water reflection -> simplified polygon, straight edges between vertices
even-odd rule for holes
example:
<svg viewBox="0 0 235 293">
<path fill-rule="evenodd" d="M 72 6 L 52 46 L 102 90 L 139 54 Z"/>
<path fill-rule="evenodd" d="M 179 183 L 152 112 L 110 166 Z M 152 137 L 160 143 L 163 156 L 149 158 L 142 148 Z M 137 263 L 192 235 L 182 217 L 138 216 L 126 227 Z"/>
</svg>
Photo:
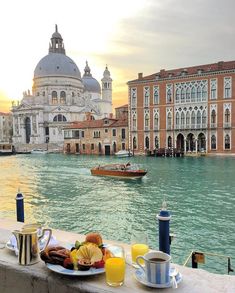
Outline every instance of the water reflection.
<svg viewBox="0 0 235 293">
<path fill-rule="evenodd" d="M 0 207 L 0 217 L 16 218 L 15 213 L 15 197 L 19 186 L 25 197 L 25 220 L 29 221 L 45 223 L 54 228 L 83 233 L 90 231 L 100 231 L 105 238 L 123 241 L 129 243 L 133 226 L 143 226 L 149 234 L 150 245 L 154 248 L 158 248 L 158 224 L 156 220 L 156 215 L 160 210 L 163 200 L 167 201 L 169 209 L 172 213 L 171 226 L 171 232 L 175 233 L 176 237 L 171 246 L 172 255 L 175 262 L 182 264 L 192 249 L 214 252 L 233 256 L 233 248 L 231 244 L 235 242 L 235 217 L 234 212 L 235 200 L 234 196 L 235 184 L 233 176 L 235 169 L 235 158 L 156 158 L 136 157 L 129 159 L 133 162 L 138 163 L 144 168 L 148 169 L 148 175 L 141 180 L 121 180 L 110 178 L 90 176 L 90 168 L 99 164 L 114 163 L 119 161 L 126 162 L 125 159 L 119 159 L 112 157 L 69 156 L 57 154 L 49 154 L 47 155 L 19 155 L 12 157 L 0 157 L 0 186 L 1 190 Z"/>
</svg>

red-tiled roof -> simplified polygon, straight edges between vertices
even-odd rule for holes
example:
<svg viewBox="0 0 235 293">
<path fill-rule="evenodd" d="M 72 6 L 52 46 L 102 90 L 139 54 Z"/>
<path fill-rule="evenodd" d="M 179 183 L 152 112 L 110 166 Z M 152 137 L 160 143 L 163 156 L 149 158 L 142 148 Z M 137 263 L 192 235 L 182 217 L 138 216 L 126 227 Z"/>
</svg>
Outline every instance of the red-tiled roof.
<svg viewBox="0 0 235 293">
<path fill-rule="evenodd" d="M 127 104 L 120 106 L 115 108 L 115 109 L 124 108 L 128 107 L 128 104 Z"/>
<path fill-rule="evenodd" d="M 208 73 L 218 71 L 223 71 L 228 70 L 235 69 L 235 61 L 221 61 L 219 62 L 210 64 L 200 65 L 196 66 L 179 68 L 171 70 L 167 70 L 163 69 L 156 73 L 146 76 L 143 77 L 139 79 L 133 80 L 131 82 L 143 80 L 147 80 L 156 79 L 156 75 L 160 78 L 168 78 L 171 73 L 172 77 L 180 76 L 184 71 L 187 75 L 197 74 L 199 69 L 203 72 L 207 72 Z"/>
<path fill-rule="evenodd" d="M 2 115 L 8 116 L 12 113 L 7 112 L 9 113 L 0 112 L 0 115 Z"/>
<path fill-rule="evenodd" d="M 94 128 L 102 128 L 115 127 L 126 126 L 128 125 L 127 120 L 116 119 L 110 118 L 102 118 L 104 119 L 94 120 L 89 120 L 73 122 L 64 129 L 77 129 Z M 108 122 L 106 125 L 105 120 L 108 120 Z"/>
</svg>

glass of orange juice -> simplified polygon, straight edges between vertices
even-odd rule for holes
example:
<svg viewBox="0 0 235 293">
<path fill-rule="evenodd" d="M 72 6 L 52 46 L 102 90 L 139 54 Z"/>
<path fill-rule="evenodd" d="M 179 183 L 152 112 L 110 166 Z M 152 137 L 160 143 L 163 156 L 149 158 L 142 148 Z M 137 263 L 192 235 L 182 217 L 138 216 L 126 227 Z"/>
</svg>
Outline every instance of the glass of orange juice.
<svg viewBox="0 0 235 293">
<path fill-rule="evenodd" d="M 123 247 L 118 245 L 111 245 L 107 247 L 108 249 L 111 253 L 111 257 L 106 260 L 105 263 L 105 267 L 106 281 L 108 285 L 115 287 L 121 286 L 124 282 L 125 274 L 125 256 Z"/>
<path fill-rule="evenodd" d="M 142 256 L 148 252 L 149 250 L 147 234 L 145 231 L 136 231 L 132 233 L 131 240 L 131 249 L 132 265 L 135 267 L 140 267 L 136 264 L 136 260 L 137 256 Z"/>
</svg>

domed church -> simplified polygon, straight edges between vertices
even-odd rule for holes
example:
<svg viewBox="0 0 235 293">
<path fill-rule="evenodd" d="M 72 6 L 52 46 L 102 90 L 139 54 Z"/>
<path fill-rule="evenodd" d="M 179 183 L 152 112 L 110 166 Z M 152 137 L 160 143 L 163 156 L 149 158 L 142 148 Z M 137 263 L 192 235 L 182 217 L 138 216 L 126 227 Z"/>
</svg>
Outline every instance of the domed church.
<svg viewBox="0 0 235 293">
<path fill-rule="evenodd" d="M 86 114 L 90 113 L 92 119 L 100 119 L 111 116 L 112 110 L 112 81 L 107 65 L 104 71 L 101 84 L 92 76 L 90 68 L 86 60 L 83 77 L 74 61 L 66 55 L 62 36 L 58 31 L 57 24 L 49 45 L 49 53 L 39 61 L 35 68 L 34 73 L 32 92 L 28 91 L 24 92 L 22 100 L 16 105 L 13 103 L 12 107 L 13 119 L 13 143 L 17 145 L 24 144 L 63 143 L 63 127 L 73 121 L 81 121 L 86 119 Z"/>
</svg>

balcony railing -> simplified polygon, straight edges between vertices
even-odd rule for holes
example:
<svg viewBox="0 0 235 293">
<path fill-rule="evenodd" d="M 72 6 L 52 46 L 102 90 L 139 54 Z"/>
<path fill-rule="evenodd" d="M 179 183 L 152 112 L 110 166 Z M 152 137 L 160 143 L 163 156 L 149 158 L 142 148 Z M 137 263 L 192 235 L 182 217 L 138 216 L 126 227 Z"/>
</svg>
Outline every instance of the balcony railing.
<svg viewBox="0 0 235 293">
<path fill-rule="evenodd" d="M 224 128 L 231 128 L 231 123 L 229 122 L 224 122 Z"/>
<path fill-rule="evenodd" d="M 150 129 L 150 127 L 149 126 L 145 126 L 144 129 L 145 131 L 149 131 Z"/>
<path fill-rule="evenodd" d="M 217 128 L 217 123 L 211 123 L 210 126 L 211 129 L 213 129 Z"/>
</svg>

